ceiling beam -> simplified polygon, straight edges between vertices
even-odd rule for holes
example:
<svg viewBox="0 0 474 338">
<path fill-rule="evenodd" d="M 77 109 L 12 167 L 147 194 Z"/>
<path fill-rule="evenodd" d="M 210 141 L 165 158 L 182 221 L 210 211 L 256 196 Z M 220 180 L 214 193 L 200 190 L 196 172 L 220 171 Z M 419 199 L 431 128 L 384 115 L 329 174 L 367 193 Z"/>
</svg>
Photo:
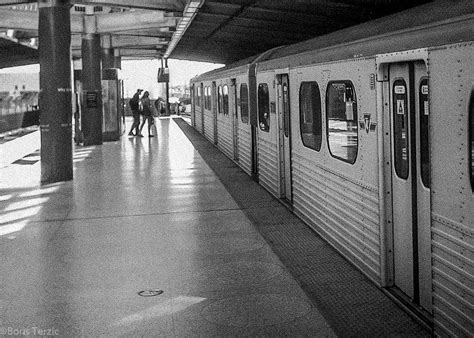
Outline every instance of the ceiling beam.
<svg viewBox="0 0 474 338">
<path fill-rule="evenodd" d="M 168 40 L 163 38 L 155 37 L 129 36 L 119 36 L 111 35 L 111 48 L 132 48 L 138 46 L 145 47 L 160 48 L 168 44 Z M 80 49 L 82 44 L 82 39 L 81 35 L 76 34 L 71 36 L 71 48 L 76 49 Z"/>
<path fill-rule="evenodd" d="M 163 11 L 132 11 L 130 12 L 125 12 L 106 14 L 100 14 L 96 15 L 97 21 L 97 33 L 108 33 L 121 32 L 129 30 L 138 30 L 154 28 L 174 27 L 176 26 L 177 18 L 165 16 Z"/>
<path fill-rule="evenodd" d="M 184 8 L 186 1 L 184 0 L 73 0 L 74 4 L 89 5 L 100 5 L 112 7 L 116 6 L 119 7 L 124 7 L 146 9 L 167 11 L 182 12 Z"/>
<path fill-rule="evenodd" d="M 37 2 L 36 0 L 4 0 L 0 0 L 0 6 L 18 5 L 21 4 Z"/>
</svg>

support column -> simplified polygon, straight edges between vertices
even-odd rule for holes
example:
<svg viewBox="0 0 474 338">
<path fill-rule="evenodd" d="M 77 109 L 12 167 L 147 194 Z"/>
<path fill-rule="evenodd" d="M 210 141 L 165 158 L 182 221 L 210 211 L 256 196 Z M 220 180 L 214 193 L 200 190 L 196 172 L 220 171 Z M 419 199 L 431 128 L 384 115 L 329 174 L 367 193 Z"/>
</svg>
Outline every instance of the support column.
<svg viewBox="0 0 474 338">
<path fill-rule="evenodd" d="M 166 81 L 166 115 L 169 116 L 170 116 L 170 111 L 169 94 L 169 81 Z M 168 68 L 168 59 L 165 59 L 165 68 Z"/>
<path fill-rule="evenodd" d="M 118 49 L 114 49 L 114 68 L 122 69 L 121 68 L 121 59 L 120 50 Z"/>
<path fill-rule="evenodd" d="M 40 94 L 39 99 L 41 126 L 41 183 L 46 184 L 69 180 L 73 179 L 72 138 L 72 107 L 71 88 L 70 21 L 70 5 L 68 0 L 38 0 L 39 12 L 39 49 L 40 71 Z"/>
<path fill-rule="evenodd" d="M 105 34 L 101 36 L 102 58 L 102 69 L 115 68 L 114 50 L 112 48 L 111 34 Z"/>
<path fill-rule="evenodd" d="M 102 129 L 103 119 L 102 100 L 101 77 L 101 58 L 100 35 L 96 33 L 96 19 L 94 15 L 88 15 L 84 15 L 84 33 L 82 36 L 82 66 L 83 98 L 84 106 L 82 118 L 82 127 L 84 142 L 84 146 L 93 145 L 98 145 L 102 144 Z"/>
</svg>

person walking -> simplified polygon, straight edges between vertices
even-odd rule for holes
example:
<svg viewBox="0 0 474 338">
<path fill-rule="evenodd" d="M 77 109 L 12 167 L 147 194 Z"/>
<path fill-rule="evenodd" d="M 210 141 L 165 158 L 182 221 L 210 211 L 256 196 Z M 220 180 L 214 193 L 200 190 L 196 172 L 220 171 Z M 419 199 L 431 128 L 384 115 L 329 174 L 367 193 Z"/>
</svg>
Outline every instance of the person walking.
<svg viewBox="0 0 474 338">
<path fill-rule="evenodd" d="M 143 90 L 141 89 L 137 89 L 137 91 L 129 101 L 129 105 L 131 109 L 133 118 L 133 122 L 129 133 L 127 134 L 130 136 L 140 136 L 139 134 L 140 116 L 139 105 L 140 99 L 140 95 Z M 134 128 L 135 130 L 135 135 L 133 132 Z"/>
<path fill-rule="evenodd" d="M 154 124 L 154 120 L 152 108 L 151 103 L 149 97 L 149 92 L 145 91 L 143 95 L 141 100 L 142 108 L 142 113 L 144 117 L 141 124 L 139 129 L 140 133 L 139 136 L 143 136 L 141 133 L 142 130 L 146 121 L 148 121 L 148 131 L 149 137 L 155 137 L 152 133 L 152 127 Z"/>
</svg>

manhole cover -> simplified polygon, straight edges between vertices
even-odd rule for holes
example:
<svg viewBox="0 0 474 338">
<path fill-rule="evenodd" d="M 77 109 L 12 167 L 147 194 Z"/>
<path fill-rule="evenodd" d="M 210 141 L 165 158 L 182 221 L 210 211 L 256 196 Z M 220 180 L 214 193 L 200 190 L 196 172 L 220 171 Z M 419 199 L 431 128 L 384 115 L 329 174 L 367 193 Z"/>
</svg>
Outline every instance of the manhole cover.
<svg viewBox="0 0 474 338">
<path fill-rule="evenodd" d="M 159 295 L 163 294 L 164 291 L 162 290 L 145 290 L 138 292 L 138 296 L 139 295 L 143 297 L 150 297 Z"/>
</svg>

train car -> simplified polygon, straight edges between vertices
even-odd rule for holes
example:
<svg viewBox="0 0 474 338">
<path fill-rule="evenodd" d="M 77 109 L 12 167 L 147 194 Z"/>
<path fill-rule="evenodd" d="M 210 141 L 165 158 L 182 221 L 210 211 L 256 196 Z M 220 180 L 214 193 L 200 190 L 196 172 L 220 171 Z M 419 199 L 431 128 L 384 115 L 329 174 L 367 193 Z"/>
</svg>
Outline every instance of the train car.
<svg viewBox="0 0 474 338">
<path fill-rule="evenodd" d="M 421 321 L 431 326 L 437 335 L 471 336 L 474 331 L 473 294 L 474 255 L 473 251 L 474 203 L 474 129 L 472 60 L 474 19 L 472 2 L 462 0 L 436 2 L 294 45 L 277 48 L 238 65 L 233 65 L 193 78 L 192 86 L 230 85 L 231 102 L 238 102 L 228 118 L 218 118 L 214 135 L 226 135 L 216 139 L 218 146 L 287 206 L 374 282 Z M 235 124 L 248 109 L 249 123 L 243 134 Z M 248 98 L 236 88 L 245 83 L 248 89 Z M 219 94 L 211 97 L 210 107 L 219 104 Z M 196 124 L 203 119 L 194 115 L 193 122 L 198 131 L 205 129 Z M 244 143 L 249 144 L 236 156 L 235 149 Z M 243 165 L 240 160 L 244 156 L 252 161 Z"/>
</svg>

